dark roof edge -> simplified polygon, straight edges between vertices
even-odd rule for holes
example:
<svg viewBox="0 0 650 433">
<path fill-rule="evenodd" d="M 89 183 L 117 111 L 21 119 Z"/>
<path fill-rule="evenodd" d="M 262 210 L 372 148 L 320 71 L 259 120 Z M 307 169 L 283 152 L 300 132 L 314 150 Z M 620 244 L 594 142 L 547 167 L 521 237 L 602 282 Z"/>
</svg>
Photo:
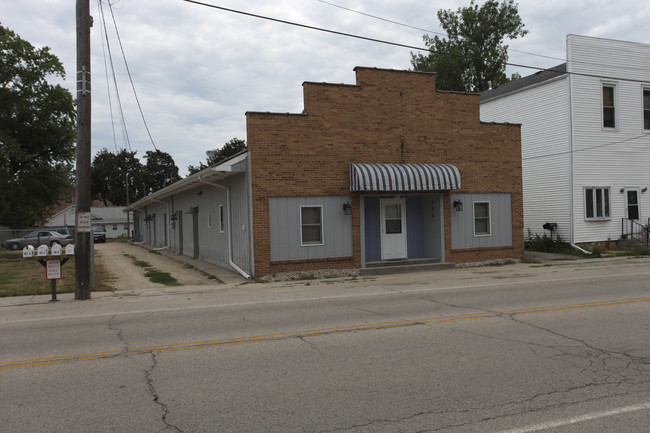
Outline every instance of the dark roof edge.
<svg viewBox="0 0 650 433">
<path fill-rule="evenodd" d="M 554 67 L 540 71 L 536 73 L 504 84 L 498 87 L 485 91 L 481 93 L 481 102 L 485 102 L 535 85 L 566 75 L 566 68 L 567 64 L 563 63 Z"/>
</svg>

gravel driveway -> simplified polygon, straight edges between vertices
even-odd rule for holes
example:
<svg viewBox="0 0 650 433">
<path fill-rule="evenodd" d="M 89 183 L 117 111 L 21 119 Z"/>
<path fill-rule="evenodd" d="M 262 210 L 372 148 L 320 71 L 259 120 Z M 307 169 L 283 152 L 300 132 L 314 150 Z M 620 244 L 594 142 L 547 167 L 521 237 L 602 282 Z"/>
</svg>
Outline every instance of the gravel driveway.
<svg viewBox="0 0 650 433">
<path fill-rule="evenodd" d="M 146 268 L 134 265 L 135 260 L 148 263 L 157 270 L 167 272 L 182 285 L 196 285 L 219 284 L 215 279 L 211 279 L 203 273 L 183 263 L 161 254 L 156 253 L 149 249 L 126 242 L 109 242 L 95 245 L 95 259 L 97 264 L 103 267 L 108 276 L 108 283 L 115 291 L 132 290 L 154 287 L 166 287 L 162 284 L 154 283 L 144 276 Z"/>
</svg>

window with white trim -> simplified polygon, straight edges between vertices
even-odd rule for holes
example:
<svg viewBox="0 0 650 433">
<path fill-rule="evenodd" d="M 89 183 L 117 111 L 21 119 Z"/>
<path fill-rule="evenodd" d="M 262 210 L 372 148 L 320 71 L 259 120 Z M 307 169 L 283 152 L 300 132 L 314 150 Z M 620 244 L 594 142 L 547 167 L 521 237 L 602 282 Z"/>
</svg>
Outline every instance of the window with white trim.
<svg viewBox="0 0 650 433">
<path fill-rule="evenodd" d="M 603 122 L 602 124 L 603 128 L 607 128 L 616 129 L 616 108 L 615 104 L 616 98 L 616 86 L 613 84 L 603 84 L 602 89 L 602 98 Z"/>
<path fill-rule="evenodd" d="M 609 202 L 610 198 L 610 187 L 587 187 L 584 189 L 585 193 L 585 219 L 590 220 L 601 220 L 610 218 L 610 206 Z"/>
<path fill-rule="evenodd" d="M 224 207 L 223 205 L 219 205 L 219 229 L 221 233 L 224 233 Z"/>
<path fill-rule="evenodd" d="M 490 209 L 490 202 L 473 202 L 474 222 L 474 236 L 491 236 Z"/>
<path fill-rule="evenodd" d="M 643 91 L 643 129 L 650 132 L 650 88 L 644 88 Z"/>
<path fill-rule="evenodd" d="M 323 229 L 322 220 L 323 210 L 322 206 L 300 206 L 301 230 L 301 245 L 304 246 L 323 245 Z"/>
</svg>

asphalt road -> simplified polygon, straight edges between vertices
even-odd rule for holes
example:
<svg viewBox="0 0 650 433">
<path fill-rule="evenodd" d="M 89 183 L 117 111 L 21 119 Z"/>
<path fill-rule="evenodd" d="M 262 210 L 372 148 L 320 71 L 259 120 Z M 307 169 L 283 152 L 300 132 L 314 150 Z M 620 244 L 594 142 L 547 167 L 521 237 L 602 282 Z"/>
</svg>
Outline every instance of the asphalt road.
<svg viewBox="0 0 650 433">
<path fill-rule="evenodd" d="M 468 269 L 404 275 L 301 283 L 252 284 L 196 290 L 188 287 L 171 294 L 100 298 L 89 301 L 30 305 L 0 304 L 0 430 L 4 432 L 414 432 L 647 432 L 650 424 L 650 259 L 613 259 Z"/>
</svg>

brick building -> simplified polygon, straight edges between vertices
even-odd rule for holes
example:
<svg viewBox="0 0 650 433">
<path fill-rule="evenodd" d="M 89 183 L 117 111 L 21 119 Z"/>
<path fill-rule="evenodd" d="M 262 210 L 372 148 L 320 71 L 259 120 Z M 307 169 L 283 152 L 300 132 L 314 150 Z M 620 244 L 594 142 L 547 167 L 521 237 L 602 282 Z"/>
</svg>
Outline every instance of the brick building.
<svg viewBox="0 0 650 433">
<path fill-rule="evenodd" d="M 164 215 L 165 242 L 175 251 L 205 259 L 255 277 L 284 272 L 336 268 L 362 268 L 375 264 L 424 259 L 455 263 L 522 257 L 523 249 L 520 125 L 479 122 L 479 95 L 435 91 L 435 74 L 356 67 L 356 85 L 304 83 L 304 113 L 297 114 L 246 112 L 248 150 L 229 160 L 191 176 L 132 205 L 146 243 L 159 244 L 159 240 L 151 239 L 151 225 L 157 215 Z M 175 223 L 167 224 L 167 215 L 172 215 Z"/>
</svg>

